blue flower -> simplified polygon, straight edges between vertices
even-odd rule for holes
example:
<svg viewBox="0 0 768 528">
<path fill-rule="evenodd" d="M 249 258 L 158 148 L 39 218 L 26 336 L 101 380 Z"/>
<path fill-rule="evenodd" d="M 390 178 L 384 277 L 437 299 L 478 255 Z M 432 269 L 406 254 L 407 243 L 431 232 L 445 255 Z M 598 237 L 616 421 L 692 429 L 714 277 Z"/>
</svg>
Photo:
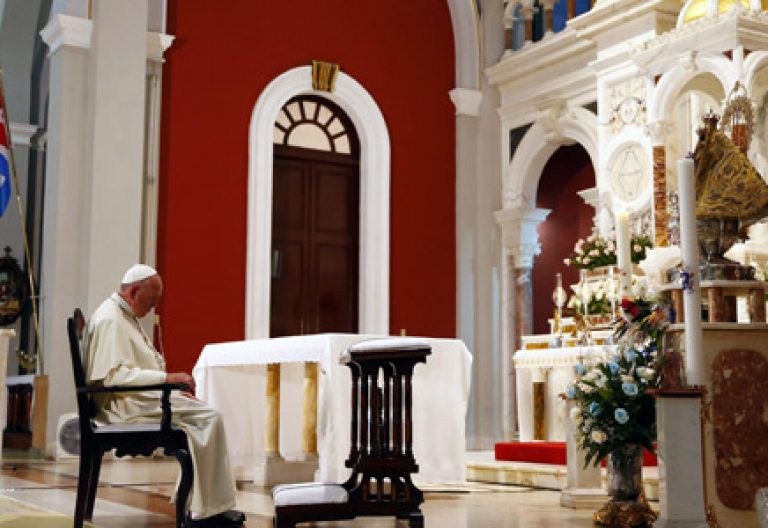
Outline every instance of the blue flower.
<svg viewBox="0 0 768 528">
<path fill-rule="evenodd" d="M 608 366 L 612 374 L 617 374 L 620 369 L 619 364 L 613 361 L 608 362 Z"/>
<path fill-rule="evenodd" d="M 576 392 L 574 387 L 572 386 L 568 386 L 565 393 L 567 397 L 567 398 L 572 399 L 576 398 Z"/>
<path fill-rule="evenodd" d="M 615 354 L 614 353 L 611 357 L 611 361 L 614 362 L 618 362 L 620 359 L 619 355 Z"/>
<path fill-rule="evenodd" d="M 630 396 L 634 396 L 638 394 L 639 390 L 637 385 L 634 383 L 623 383 L 622 386 L 622 391 L 626 394 Z"/>
<path fill-rule="evenodd" d="M 625 424 L 629 419 L 629 415 L 625 409 L 621 408 L 617 408 L 614 412 L 614 417 L 616 421 L 620 424 Z"/>
<path fill-rule="evenodd" d="M 600 413 L 601 409 L 600 405 L 596 402 L 591 402 L 589 406 L 589 410 L 590 414 L 595 415 L 596 415 Z"/>
<path fill-rule="evenodd" d="M 637 355 L 637 353 L 632 349 L 628 349 L 625 353 L 625 357 L 627 361 L 632 362 L 636 359 Z"/>
<path fill-rule="evenodd" d="M 582 364 L 577 364 L 575 368 L 576 374 L 581 376 L 585 374 L 586 374 L 586 367 Z"/>
</svg>

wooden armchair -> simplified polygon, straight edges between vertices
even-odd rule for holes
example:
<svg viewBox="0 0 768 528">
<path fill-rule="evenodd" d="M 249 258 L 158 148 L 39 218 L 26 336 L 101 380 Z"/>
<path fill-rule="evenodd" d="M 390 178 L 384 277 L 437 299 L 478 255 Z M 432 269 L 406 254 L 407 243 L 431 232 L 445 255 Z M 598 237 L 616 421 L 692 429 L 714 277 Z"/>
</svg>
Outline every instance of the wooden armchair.
<svg viewBox="0 0 768 528">
<path fill-rule="evenodd" d="M 344 484 L 310 483 L 279 486 L 272 491 L 275 508 L 274 528 L 293 528 L 301 522 L 354 518 L 360 516 L 395 516 L 401 519 L 408 519 L 410 527 L 422 527 L 424 523 L 420 505 L 423 501 L 423 493 L 411 482 L 411 474 L 419 471 L 412 450 L 412 376 L 415 364 L 425 362 L 431 350 L 427 343 L 410 339 L 381 339 L 360 343 L 350 348 L 341 360 L 352 370 L 351 407 L 351 443 L 350 454 L 344 465 L 352 469 L 352 475 Z"/>
<path fill-rule="evenodd" d="M 82 312 L 76 308 L 73 317 L 67 319 L 67 326 L 76 392 L 80 430 L 80 463 L 74 523 L 74 528 L 82 528 L 84 519 L 92 520 L 102 458 L 105 452 L 115 449 L 118 457 L 127 456 L 150 455 L 158 448 L 163 448 L 166 455 L 175 455 L 181 466 L 181 475 L 176 498 L 176 527 L 181 528 L 185 526 L 185 510 L 193 476 L 193 466 L 184 431 L 171 425 L 170 391 L 175 390 L 190 390 L 185 383 L 138 386 L 88 387 L 86 381 L 80 345 L 85 322 Z M 148 391 L 162 391 L 161 405 L 162 417 L 160 423 L 138 423 L 112 424 L 99 426 L 94 423 L 96 405 L 93 399 L 93 394 L 123 392 Z"/>
</svg>

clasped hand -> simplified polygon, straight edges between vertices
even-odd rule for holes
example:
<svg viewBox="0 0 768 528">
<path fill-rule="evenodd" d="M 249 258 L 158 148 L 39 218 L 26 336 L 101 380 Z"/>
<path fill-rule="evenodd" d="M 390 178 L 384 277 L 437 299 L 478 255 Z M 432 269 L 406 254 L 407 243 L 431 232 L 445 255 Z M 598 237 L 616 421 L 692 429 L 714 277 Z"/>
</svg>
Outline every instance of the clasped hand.
<svg viewBox="0 0 768 528">
<path fill-rule="evenodd" d="M 195 382 L 193 377 L 189 374 L 182 372 L 175 373 L 168 373 L 166 376 L 166 383 L 182 383 L 188 385 L 191 389 L 188 391 L 182 391 L 181 394 L 190 398 L 196 399 L 194 394 L 195 388 Z"/>
</svg>

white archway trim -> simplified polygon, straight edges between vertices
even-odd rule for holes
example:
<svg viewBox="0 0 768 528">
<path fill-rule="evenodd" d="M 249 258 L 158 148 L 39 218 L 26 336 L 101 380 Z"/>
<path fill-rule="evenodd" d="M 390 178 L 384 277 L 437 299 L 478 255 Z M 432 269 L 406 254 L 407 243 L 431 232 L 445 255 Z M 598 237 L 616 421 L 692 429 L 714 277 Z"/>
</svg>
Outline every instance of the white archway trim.
<svg viewBox="0 0 768 528">
<path fill-rule="evenodd" d="M 479 22 L 474 0 L 447 0 L 453 28 L 455 61 L 455 72 L 456 87 L 461 88 L 476 89 L 480 87 L 480 59 L 479 55 L 480 45 L 480 36 Z"/>
<path fill-rule="evenodd" d="M 760 50 L 751 52 L 744 60 L 744 71 L 743 75 L 744 83 L 750 95 L 754 94 L 755 90 L 755 81 L 757 76 L 768 64 L 768 52 Z"/>
<path fill-rule="evenodd" d="M 676 66 L 662 76 L 652 97 L 649 106 L 648 121 L 652 123 L 665 120 L 673 113 L 674 105 L 686 83 L 695 77 L 704 73 L 710 73 L 716 77 L 722 85 L 726 94 L 730 91 L 738 77 L 732 61 L 724 57 L 716 56 L 696 57 L 694 68 Z"/>
<path fill-rule="evenodd" d="M 551 112 L 546 119 L 539 119 L 527 132 L 520 143 L 506 174 L 504 183 L 505 195 L 503 208 L 534 207 L 538 184 L 545 165 L 554 152 L 561 146 L 579 143 L 587 152 L 598 177 L 598 141 L 597 116 L 588 110 L 580 107 L 566 110 L 555 119 L 551 119 Z"/>
<path fill-rule="evenodd" d="M 290 98 L 303 94 L 313 94 L 328 98 L 341 107 L 351 119 L 359 136 L 361 149 L 360 170 L 360 187 L 359 332 L 364 333 L 388 334 L 389 330 L 390 145 L 387 127 L 380 109 L 365 88 L 344 72 L 339 73 L 333 93 L 314 91 L 311 85 L 311 66 L 302 66 L 290 70 L 275 78 L 260 95 L 252 114 L 249 133 L 248 202 L 245 337 L 249 339 L 269 337 L 270 309 L 273 153 L 273 127 L 279 111 Z"/>
</svg>

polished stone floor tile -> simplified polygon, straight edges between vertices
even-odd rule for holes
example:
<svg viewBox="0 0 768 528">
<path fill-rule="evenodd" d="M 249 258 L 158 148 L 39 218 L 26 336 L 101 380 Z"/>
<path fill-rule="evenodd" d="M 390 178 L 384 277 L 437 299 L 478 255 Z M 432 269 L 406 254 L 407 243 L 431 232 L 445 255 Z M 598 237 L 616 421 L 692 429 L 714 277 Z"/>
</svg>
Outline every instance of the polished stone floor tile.
<svg viewBox="0 0 768 528">
<path fill-rule="evenodd" d="M 590 511 L 569 510 L 559 507 L 559 492 L 490 484 L 470 483 L 460 486 L 428 484 L 423 485 L 426 500 L 423 507 L 426 525 L 431 528 L 586 528 L 592 527 Z M 178 468 L 176 461 L 163 459 L 141 460 L 129 461 L 106 461 L 102 470 L 93 523 L 93 528 L 174 528 L 174 507 L 168 499 L 173 490 Z M 70 460 L 62 462 L 37 462 L 5 464 L 0 472 L 0 528 L 61 528 L 70 526 L 75 501 L 77 461 Z M 269 490 L 246 486 L 237 492 L 238 507 L 248 514 L 247 528 L 271 528 L 273 507 Z M 326 528 L 390 528 L 399 526 L 393 518 L 362 518 L 351 521 L 315 523 L 302 525 Z"/>
</svg>

